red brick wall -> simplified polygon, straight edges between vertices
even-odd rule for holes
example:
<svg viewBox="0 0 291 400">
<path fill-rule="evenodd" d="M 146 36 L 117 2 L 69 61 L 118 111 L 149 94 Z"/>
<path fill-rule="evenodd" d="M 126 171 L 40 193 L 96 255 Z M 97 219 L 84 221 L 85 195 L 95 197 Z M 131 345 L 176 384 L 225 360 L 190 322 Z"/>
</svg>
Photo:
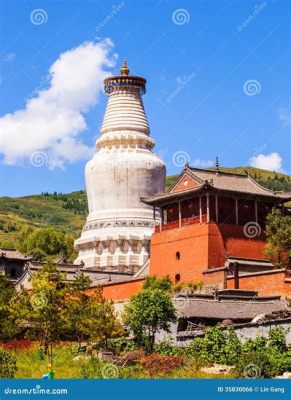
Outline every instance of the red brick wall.
<svg viewBox="0 0 291 400">
<path fill-rule="evenodd" d="M 155 233 L 152 237 L 151 242 L 151 261 L 150 274 L 161 276 L 170 275 L 171 279 L 175 281 L 175 275 L 180 274 L 181 281 L 187 282 L 198 279 L 202 279 L 202 271 L 211 268 L 215 268 L 224 266 L 227 255 L 231 256 L 253 258 L 264 258 L 263 250 L 265 243 L 263 235 L 252 239 L 245 237 L 243 230 L 243 226 L 227 224 L 222 224 L 210 223 L 208 224 L 196 224 L 190 225 Z M 176 259 L 176 252 L 180 252 L 180 260 Z"/>
<path fill-rule="evenodd" d="M 186 282 L 197 279 L 202 279 L 202 271 L 206 269 L 208 265 L 208 226 L 204 225 L 196 224 L 153 234 L 151 242 L 150 274 L 160 276 L 169 275 L 174 282 L 175 280 L 175 275 L 180 273 L 181 281 Z M 180 260 L 176 259 L 176 252 L 180 252 Z"/>
<path fill-rule="evenodd" d="M 262 232 L 258 237 L 250 238 L 246 237 L 243 231 L 244 227 L 240 225 L 224 224 L 219 224 L 219 228 L 223 239 L 225 248 L 228 256 L 232 256 L 250 258 L 265 258 L 264 254 L 265 238 Z"/>
<path fill-rule="evenodd" d="M 219 271 L 214 271 L 210 273 L 207 273 L 203 274 L 203 282 L 204 286 L 210 285 L 211 286 L 216 286 L 220 289 L 224 289 L 226 285 L 225 280 L 225 276 L 226 272 L 223 270 Z"/>
<path fill-rule="evenodd" d="M 144 282 L 144 278 L 140 278 L 140 279 L 127 282 L 116 283 L 108 284 L 104 286 L 103 287 L 103 296 L 108 300 L 119 301 L 128 299 L 134 294 L 140 291 L 142 288 Z"/>
<path fill-rule="evenodd" d="M 258 291 L 260 296 L 265 296 L 280 295 L 283 297 L 291 297 L 291 283 L 284 283 L 285 273 L 281 272 L 274 271 L 272 274 L 268 273 L 258 275 L 254 276 L 250 276 L 240 277 L 239 282 L 239 288 L 241 289 Z M 227 288 L 234 288 L 234 280 L 227 278 Z"/>
<path fill-rule="evenodd" d="M 151 253 L 150 274 L 160 276 L 170 275 L 171 279 L 175 282 L 175 277 L 178 273 L 184 283 L 189 281 L 203 278 L 202 272 L 209 267 L 220 267 L 224 264 L 225 258 L 225 253 L 221 236 L 216 224 L 194 224 L 183 227 L 155 233 L 152 237 L 151 244 Z M 180 261 L 176 257 L 176 252 L 180 252 Z"/>
</svg>

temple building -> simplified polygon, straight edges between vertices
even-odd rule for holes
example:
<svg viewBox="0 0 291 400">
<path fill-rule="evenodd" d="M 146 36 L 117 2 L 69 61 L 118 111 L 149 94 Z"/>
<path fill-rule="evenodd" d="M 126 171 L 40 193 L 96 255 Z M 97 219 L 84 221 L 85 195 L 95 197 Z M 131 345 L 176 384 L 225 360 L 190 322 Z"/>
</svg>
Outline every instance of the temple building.
<svg viewBox="0 0 291 400">
<path fill-rule="evenodd" d="M 276 269 L 264 254 L 265 241 L 264 230 L 266 222 L 266 217 L 273 207 L 279 207 L 284 213 L 284 203 L 291 200 L 291 193 L 275 192 L 262 187 L 247 174 L 235 174 L 221 171 L 217 163 L 216 170 L 205 170 L 186 166 L 176 181 L 168 191 L 141 199 L 147 204 L 152 206 L 155 214 L 156 209 L 161 210 L 161 220 L 157 223 L 151 241 L 151 251 L 150 274 L 160 276 L 169 275 L 174 282 L 187 282 L 198 280 L 203 282 L 204 289 L 241 289 L 258 291 L 260 295 L 274 295 L 279 294 L 291 297 L 291 271 L 290 266 L 280 269 Z"/>
<path fill-rule="evenodd" d="M 150 206 L 141 202 L 140 197 L 150 196 L 163 190 L 165 182 L 165 164 L 152 152 L 155 142 L 150 136 L 150 131 L 141 96 L 146 92 L 146 80 L 141 77 L 129 75 L 129 71 L 125 60 L 120 71 L 121 75 L 107 78 L 104 82 L 104 89 L 109 98 L 101 130 L 101 135 L 96 144 L 98 151 L 87 164 L 85 169 L 89 214 L 80 238 L 75 242 L 75 246 L 79 253 L 76 264 L 83 262 L 87 269 L 92 268 L 109 271 L 137 273 L 147 262 L 149 255 L 150 239 L 154 229 L 155 218 L 159 218 L 158 210 L 154 217 Z"/>
</svg>

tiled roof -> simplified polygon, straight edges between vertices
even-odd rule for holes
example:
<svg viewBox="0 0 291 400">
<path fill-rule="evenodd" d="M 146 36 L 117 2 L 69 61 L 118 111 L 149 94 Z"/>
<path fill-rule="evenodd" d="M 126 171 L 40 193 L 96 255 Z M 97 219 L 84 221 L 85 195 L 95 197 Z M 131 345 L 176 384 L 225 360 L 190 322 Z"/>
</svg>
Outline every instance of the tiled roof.
<svg viewBox="0 0 291 400">
<path fill-rule="evenodd" d="M 225 172 L 218 172 L 214 170 L 206 170 L 195 168 L 186 167 L 186 171 L 189 170 L 193 176 L 199 179 L 204 182 L 208 181 L 213 187 L 219 189 L 229 191 L 227 190 L 231 190 L 243 193 L 251 194 L 255 194 L 265 196 L 276 196 L 291 197 L 291 193 L 275 192 L 263 187 L 254 180 L 247 174 L 237 174 Z"/>
<path fill-rule="evenodd" d="M 0 249 L 0 257 L 5 257 L 6 259 L 23 260 L 27 261 L 32 259 L 32 257 L 26 256 L 15 249 Z"/>
<path fill-rule="evenodd" d="M 286 309 L 286 305 L 284 301 L 279 300 L 267 301 L 245 300 L 219 300 L 197 299 L 186 299 L 180 298 L 180 300 L 176 299 L 179 318 L 199 318 L 218 319 L 222 320 L 226 319 L 237 320 L 251 320 L 259 315 L 272 313 L 272 312 Z M 180 304 L 184 304 L 184 307 L 180 307 Z"/>
<path fill-rule="evenodd" d="M 254 180 L 248 174 L 239 174 L 224 172 L 218 172 L 214 170 L 208 170 L 193 168 L 186 166 L 177 181 L 178 182 L 185 173 L 201 185 L 192 189 L 188 189 L 172 192 L 171 188 L 166 192 L 140 199 L 147 204 L 153 204 L 165 201 L 172 201 L 176 198 L 190 197 L 192 195 L 199 194 L 202 192 L 207 190 L 220 193 L 235 193 L 243 195 L 253 195 L 262 197 L 275 199 L 281 201 L 286 201 L 291 200 L 291 193 L 280 192 L 276 192 L 263 187 Z"/>
</svg>

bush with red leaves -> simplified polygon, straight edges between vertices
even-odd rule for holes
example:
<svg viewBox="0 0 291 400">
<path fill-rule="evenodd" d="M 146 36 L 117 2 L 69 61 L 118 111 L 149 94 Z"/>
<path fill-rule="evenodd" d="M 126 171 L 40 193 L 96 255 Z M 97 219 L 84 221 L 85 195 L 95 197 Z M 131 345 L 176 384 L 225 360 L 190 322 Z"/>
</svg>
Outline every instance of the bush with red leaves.
<svg viewBox="0 0 291 400">
<path fill-rule="evenodd" d="M 154 354 L 141 358 L 138 363 L 143 367 L 148 370 L 151 376 L 153 376 L 157 374 L 161 374 L 166 375 L 173 371 L 175 369 L 183 365 L 183 358 L 178 356 L 163 356 L 159 354 Z"/>
<path fill-rule="evenodd" d="M 14 339 L 13 340 L 9 340 L 6 342 L 1 344 L 2 347 L 8 350 L 23 350 L 31 348 L 34 344 L 35 342 L 26 339 L 22 339 L 18 340 Z"/>
</svg>

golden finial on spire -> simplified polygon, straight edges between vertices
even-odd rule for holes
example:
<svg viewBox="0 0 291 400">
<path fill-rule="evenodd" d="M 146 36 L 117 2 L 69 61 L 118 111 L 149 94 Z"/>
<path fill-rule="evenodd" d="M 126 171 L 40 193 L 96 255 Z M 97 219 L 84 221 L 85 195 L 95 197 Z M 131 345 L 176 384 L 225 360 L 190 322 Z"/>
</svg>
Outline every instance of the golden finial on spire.
<svg viewBox="0 0 291 400">
<path fill-rule="evenodd" d="M 129 74 L 129 69 L 128 69 L 126 60 L 124 60 L 122 66 L 120 70 L 122 76 L 128 76 Z"/>
</svg>

